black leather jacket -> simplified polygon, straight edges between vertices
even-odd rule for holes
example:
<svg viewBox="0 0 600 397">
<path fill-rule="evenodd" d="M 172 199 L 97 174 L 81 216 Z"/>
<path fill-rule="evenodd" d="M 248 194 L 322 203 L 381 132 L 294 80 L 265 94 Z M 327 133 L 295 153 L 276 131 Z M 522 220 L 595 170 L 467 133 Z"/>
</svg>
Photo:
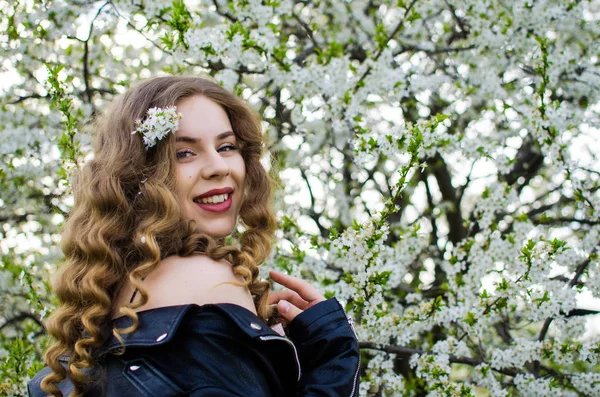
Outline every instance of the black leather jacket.
<svg viewBox="0 0 600 397">
<path fill-rule="evenodd" d="M 85 396 L 216 396 L 345 396 L 352 397 L 358 395 L 360 357 L 356 335 L 339 302 L 333 298 L 316 305 L 297 316 L 287 328 L 289 338 L 281 337 L 247 309 L 233 304 L 181 305 L 138 312 L 139 326 L 135 332 L 124 337 L 127 351 L 122 355 L 109 354 L 119 351 L 121 345 L 114 337 L 106 343 L 99 356 L 100 367 L 92 375 L 101 379 Z M 50 371 L 47 366 L 38 373 L 28 385 L 29 395 L 33 397 L 44 396 L 39 383 Z M 58 384 L 65 397 L 73 390 L 72 384 L 66 380 Z M 115 320 L 114 326 L 121 328 L 130 325 L 130 319 L 122 317 Z"/>
</svg>

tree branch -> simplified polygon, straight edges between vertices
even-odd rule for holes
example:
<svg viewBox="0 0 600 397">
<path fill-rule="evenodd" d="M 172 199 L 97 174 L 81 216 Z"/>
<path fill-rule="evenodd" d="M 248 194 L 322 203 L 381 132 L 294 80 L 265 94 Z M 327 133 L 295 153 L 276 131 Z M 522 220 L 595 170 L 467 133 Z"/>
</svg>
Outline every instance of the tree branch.
<svg viewBox="0 0 600 397">
<path fill-rule="evenodd" d="M 576 269 L 575 274 L 568 284 L 568 288 L 572 288 L 574 286 L 578 284 L 580 278 L 583 273 L 587 268 L 595 256 L 596 255 L 595 251 L 600 247 L 600 241 L 592 250 L 588 256 Z M 547 334 L 550 325 L 553 320 L 553 317 L 548 317 L 545 321 L 538 337 L 538 341 L 543 341 Z"/>
<path fill-rule="evenodd" d="M 452 184 L 452 177 L 442 156 L 437 152 L 433 157 L 427 160 L 428 168 L 432 170 L 443 198 L 443 201 L 451 203 L 453 207 L 446 212 L 446 217 L 448 221 L 449 229 L 448 238 L 455 246 L 468 234 L 463 224 L 463 220 L 459 201 L 456 190 Z"/>
<path fill-rule="evenodd" d="M 415 354 L 424 355 L 424 354 L 431 355 L 435 355 L 435 353 L 419 349 L 414 349 L 398 346 L 386 345 L 380 346 L 372 342 L 359 342 L 359 348 L 364 349 L 379 350 L 388 353 L 392 353 L 400 356 L 409 357 Z M 450 355 L 449 358 L 450 363 L 466 364 L 474 367 L 485 363 L 485 361 L 469 357 L 465 357 Z M 510 376 L 515 376 L 522 373 L 514 369 L 503 368 L 501 369 L 493 368 L 494 371 Z"/>
</svg>

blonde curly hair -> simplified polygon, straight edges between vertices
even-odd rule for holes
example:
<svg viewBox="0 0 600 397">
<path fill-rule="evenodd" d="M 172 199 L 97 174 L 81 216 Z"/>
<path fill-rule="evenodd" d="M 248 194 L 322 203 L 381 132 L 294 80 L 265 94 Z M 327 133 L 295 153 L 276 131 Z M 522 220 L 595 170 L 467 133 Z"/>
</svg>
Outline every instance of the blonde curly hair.
<svg viewBox="0 0 600 397">
<path fill-rule="evenodd" d="M 46 351 L 45 360 L 52 372 L 43 379 L 41 386 L 44 391 L 55 396 L 63 396 L 57 384 L 68 377 L 75 387 L 71 396 L 82 396 L 92 380 L 86 372 L 96 365 L 95 354 L 108 338 L 102 330 L 110 326 L 114 301 L 128 280 L 139 292 L 139 299 L 121 308 L 121 312 L 133 320 L 131 328 L 111 331 L 120 339 L 120 334 L 134 332 L 139 324 L 135 310 L 148 302 L 148 293 L 141 282 L 165 257 L 176 254 L 182 256 L 203 253 L 216 260 L 226 259 L 232 263 L 234 273 L 243 279 L 253 296 L 258 315 L 265 320 L 271 315 L 267 304 L 269 283 L 259 279 L 259 266 L 270 254 L 276 223 L 271 206 L 273 180 L 260 162 L 265 146 L 259 118 L 246 103 L 219 85 L 205 78 L 168 76 L 150 79 L 133 87 L 115 101 L 95 124 L 94 158 L 81 169 L 74 181 L 74 207 L 66 223 L 61 245 L 66 258 L 53 286 L 59 302 L 57 309 L 47 322 L 47 330 L 56 342 Z M 239 216 L 244 231 L 236 236 L 237 245 L 227 245 L 197 231 L 193 222 L 185 220 L 175 194 L 175 154 L 173 133 L 147 152 L 139 135 L 132 135 L 136 119 L 142 119 L 149 108 L 172 106 L 191 96 L 204 96 L 219 104 L 227 113 L 240 146 L 246 169 L 245 193 Z M 58 360 L 65 355 L 70 356 L 66 368 Z M 142 235 L 146 237 L 144 244 L 140 243 Z"/>
</svg>

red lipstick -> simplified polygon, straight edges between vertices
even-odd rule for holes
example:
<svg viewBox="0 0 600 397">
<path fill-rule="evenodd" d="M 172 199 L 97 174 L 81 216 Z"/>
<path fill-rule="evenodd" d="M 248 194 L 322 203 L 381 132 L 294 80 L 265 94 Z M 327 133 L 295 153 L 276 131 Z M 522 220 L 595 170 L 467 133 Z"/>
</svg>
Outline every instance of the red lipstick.
<svg viewBox="0 0 600 397">
<path fill-rule="evenodd" d="M 194 200 L 196 200 L 202 198 L 220 194 L 229 194 L 233 192 L 233 189 L 230 187 L 224 187 L 226 188 L 215 189 L 211 190 L 200 195 L 195 197 Z"/>
<path fill-rule="evenodd" d="M 233 189 L 229 187 L 225 188 L 219 189 L 214 189 L 200 195 L 194 198 L 195 204 L 200 208 L 206 211 L 215 213 L 219 213 L 227 211 L 232 205 L 232 197 Z M 217 195 L 221 195 L 226 193 L 228 196 L 226 200 L 220 203 L 202 203 L 197 200 L 206 197 Z"/>
</svg>

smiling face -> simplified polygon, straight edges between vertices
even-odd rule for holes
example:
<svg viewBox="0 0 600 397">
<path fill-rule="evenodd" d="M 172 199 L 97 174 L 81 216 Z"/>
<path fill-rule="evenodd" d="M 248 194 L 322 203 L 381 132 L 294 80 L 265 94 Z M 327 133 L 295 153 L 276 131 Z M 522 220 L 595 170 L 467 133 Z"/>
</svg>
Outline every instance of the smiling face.
<svg viewBox="0 0 600 397">
<path fill-rule="evenodd" d="M 234 230 L 237 218 L 242 202 L 246 168 L 227 114 L 221 106 L 204 96 L 192 96 L 177 103 L 177 111 L 183 116 L 176 134 L 176 194 L 182 206 L 185 218 L 196 221 L 197 230 L 208 234 L 216 238 L 228 236 Z"/>
</svg>

